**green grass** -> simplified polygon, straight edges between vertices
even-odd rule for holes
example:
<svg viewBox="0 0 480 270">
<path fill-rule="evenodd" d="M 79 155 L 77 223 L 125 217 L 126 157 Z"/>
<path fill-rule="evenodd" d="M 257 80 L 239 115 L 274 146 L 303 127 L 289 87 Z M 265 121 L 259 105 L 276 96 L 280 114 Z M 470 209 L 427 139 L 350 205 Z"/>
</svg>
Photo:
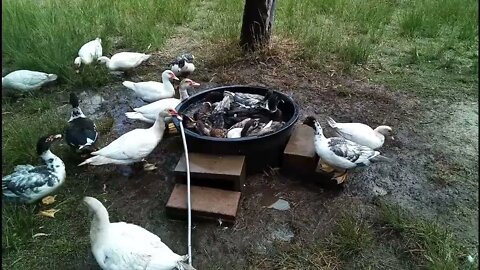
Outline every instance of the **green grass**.
<svg viewBox="0 0 480 270">
<path fill-rule="evenodd" d="M 385 84 L 393 90 L 402 89 L 427 99 L 444 98 L 455 101 L 478 97 L 478 55 L 477 2 L 472 0 L 390 0 L 386 1 L 364 0 L 337 0 L 307 1 L 283 0 L 277 2 L 273 32 L 276 37 L 292 39 L 300 45 L 300 51 L 291 51 L 322 72 L 330 68 L 349 70 L 355 76 L 368 77 L 374 83 Z M 2 11 L 2 65 L 11 69 L 22 68 L 60 74 L 59 82 L 71 86 L 102 86 L 111 79 L 103 66 L 89 66 L 80 74 L 74 74 L 73 61 L 80 47 L 86 42 L 98 36 L 102 37 L 104 54 L 109 56 L 120 50 L 151 52 L 162 50 L 166 40 L 175 32 L 177 26 L 187 26 L 195 31 L 203 46 L 209 46 L 209 52 L 220 49 L 225 56 L 219 63 L 226 66 L 235 58 L 241 57 L 238 46 L 244 1 L 141 0 L 110 1 L 4 0 Z M 2 254 L 5 259 L 4 267 L 8 269 L 50 269 L 58 267 L 58 262 L 51 261 L 51 252 L 66 260 L 60 264 L 68 269 L 74 269 L 85 260 L 88 253 L 88 221 L 79 200 L 86 194 L 99 197 L 100 187 L 91 187 L 90 179 L 77 179 L 69 177 L 64 187 L 59 191 L 56 204 L 61 210 L 53 220 L 37 215 L 40 206 L 2 206 Z M 2 174 L 6 175 L 18 164 L 41 164 L 34 147 L 40 135 L 63 132 L 69 107 L 60 107 L 63 101 L 52 92 L 23 99 L 17 103 L 3 102 L 2 114 Z M 371 244 L 380 240 L 368 221 L 345 214 L 340 217 L 328 242 L 305 246 L 298 243 L 279 246 L 271 257 L 254 260 L 261 269 L 337 269 L 344 261 L 364 257 L 362 251 L 376 248 Z M 389 232 L 393 232 L 403 243 L 400 249 L 412 260 L 426 269 L 470 269 L 465 260 L 466 251 L 441 224 L 433 222 L 411 219 L 408 215 L 385 205 L 382 209 L 382 223 Z M 106 118 L 98 122 L 99 132 L 109 132 L 113 119 Z M 69 150 L 63 145 L 55 144 L 53 152 L 65 153 Z M 445 174 L 433 176 L 432 180 L 445 182 Z M 48 233 L 52 236 L 32 238 L 38 232 Z M 76 163 L 70 163 L 69 173 L 74 176 Z M 453 167 L 454 172 L 463 172 L 463 167 Z"/>
<path fill-rule="evenodd" d="M 343 259 L 348 259 L 359 254 L 370 247 L 373 242 L 373 234 L 365 218 L 361 217 L 357 217 L 351 214 L 344 213 L 337 221 L 336 224 L 335 229 L 331 238 L 332 244 Z"/>
<path fill-rule="evenodd" d="M 151 52 L 160 49 L 167 38 L 174 31 L 174 27 L 189 21 L 192 15 L 191 0 L 166 0 L 161 2 L 153 0 L 142 1 L 138 0 L 120 1 L 97 1 L 91 0 L 66 2 L 58 0 L 44 0 L 40 1 L 30 0 L 8 0 L 3 2 L 2 15 L 2 48 L 3 64 L 13 69 L 29 69 L 59 74 L 60 81 L 78 85 L 98 85 L 107 80 L 105 68 L 88 69 L 80 75 L 74 73 L 73 63 L 78 51 L 83 44 L 97 37 L 102 37 L 103 54 L 108 56 L 113 55 L 118 49 L 125 49 L 143 52 Z"/>
<path fill-rule="evenodd" d="M 381 219 L 387 228 L 400 235 L 403 242 L 403 246 L 404 252 L 409 253 L 414 260 L 425 269 L 476 269 L 475 265 L 471 264 L 466 261 L 467 252 L 465 248 L 458 243 L 451 232 L 434 221 L 422 220 L 414 220 L 405 212 L 396 207 L 383 203 L 380 206 Z"/>
<path fill-rule="evenodd" d="M 28 163 L 31 164 L 39 164 L 41 162 L 36 151 L 37 140 L 42 136 L 50 134 L 62 134 L 69 116 L 68 107 L 59 107 L 63 105 L 52 97 L 44 96 L 38 96 L 35 98 L 27 98 L 17 103 L 9 104 L 3 104 L 2 112 L 4 112 L 2 119 L 2 175 L 10 173 L 15 165 Z M 59 144 L 55 143 L 53 150 Z"/>
<path fill-rule="evenodd" d="M 308 246 L 297 244 L 284 244 L 276 243 L 273 250 L 274 254 L 271 256 L 261 256 L 253 255 L 250 264 L 255 267 L 252 269 L 280 269 L 285 270 L 290 269 L 333 270 L 340 269 L 341 261 L 334 252 L 319 244 L 309 245 Z"/>
</svg>

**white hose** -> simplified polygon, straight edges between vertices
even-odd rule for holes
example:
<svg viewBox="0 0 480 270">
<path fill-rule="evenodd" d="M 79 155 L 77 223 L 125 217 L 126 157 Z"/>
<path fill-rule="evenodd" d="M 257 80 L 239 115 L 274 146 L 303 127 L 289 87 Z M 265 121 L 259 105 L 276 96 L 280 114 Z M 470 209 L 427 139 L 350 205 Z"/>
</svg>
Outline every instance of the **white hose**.
<svg viewBox="0 0 480 270">
<path fill-rule="evenodd" d="M 188 253 L 189 257 L 188 262 L 191 267 L 192 265 L 192 258 L 191 245 L 192 247 L 191 240 L 191 201 L 190 180 L 190 172 L 189 161 L 188 152 L 185 134 L 182 121 L 183 119 L 180 117 L 177 118 L 180 120 L 179 123 L 184 147 L 187 175 L 187 195 L 188 217 Z"/>
</svg>

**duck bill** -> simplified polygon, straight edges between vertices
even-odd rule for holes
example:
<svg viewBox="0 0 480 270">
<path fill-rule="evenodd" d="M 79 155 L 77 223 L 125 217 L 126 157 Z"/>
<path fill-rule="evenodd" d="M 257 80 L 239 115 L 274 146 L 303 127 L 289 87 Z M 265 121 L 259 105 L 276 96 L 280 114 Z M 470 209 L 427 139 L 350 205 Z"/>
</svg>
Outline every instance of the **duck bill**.
<svg viewBox="0 0 480 270">
<path fill-rule="evenodd" d="M 194 86 L 200 86 L 200 84 L 196 82 L 193 82 L 193 80 L 191 85 Z"/>
<path fill-rule="evenodd" d="M 179 79 L 176 75 L 173 75 L 172 79 L 176 80 L 180 80 Z"/>
</svg>

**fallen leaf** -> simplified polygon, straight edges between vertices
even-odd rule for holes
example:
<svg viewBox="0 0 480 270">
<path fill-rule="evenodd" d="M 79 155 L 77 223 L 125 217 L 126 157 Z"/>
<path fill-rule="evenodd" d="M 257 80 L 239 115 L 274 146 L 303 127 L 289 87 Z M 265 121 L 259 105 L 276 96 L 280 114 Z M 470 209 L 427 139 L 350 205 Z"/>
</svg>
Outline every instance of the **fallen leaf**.
<svg viewBox="0 0 480 270">
<path fill-rule="evenodd" d="M 50 236 L 51 234 L 42 233 L 38 233 L 34 235 L 31 237 L 34 238 L 41 236 Z"/>
<path fill-rule="evenodd" d="M 42 211 L 39 213 L 43 216 L 54 218 L 55 213 L 56 213 L 61 210 L 59 209 L 53 209 L 53 208 L 48 210 Z"/>
<path fill-rule="evenodd" d="M 47 205 L 51 204 L 55 202 L 55 198 L 57 195 L 53 196 L 48 196 L 43 198 L 42 200 L 42 204 Z"/>
</svg>

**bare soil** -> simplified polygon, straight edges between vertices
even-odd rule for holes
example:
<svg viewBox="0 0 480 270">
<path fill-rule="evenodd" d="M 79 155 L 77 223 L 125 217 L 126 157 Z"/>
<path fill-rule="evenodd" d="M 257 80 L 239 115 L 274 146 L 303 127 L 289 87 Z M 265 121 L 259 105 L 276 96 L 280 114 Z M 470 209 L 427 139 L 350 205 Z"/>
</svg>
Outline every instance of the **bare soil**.
<svg viewBox="0 0 480 270">
<path fill-rule="evenodd" d="M 355 78 L 332 71 L 325 73 L 303 65 L 294 58 L 286 57 L 279 51 L 256 57 L 236 58 L 231 61 L 200 61 L 196 73 L 190 78 L 202 84 L 194 92 L 220 85 L 244 84 L 270 87 L 291 96 L 300 105 L 301 119 L 313 114 L 326 127 L 326 115 L 340 122 L 362 122 L 374 127 L 383 124 L 393 126 L 396 140 L 387 140 L 380 152 L 393 159 L 392 163 L 378 163 L 366 168 L 352 171 L 343 189 L 330 191 L 317 183 L 282 175 L 276 168 L 268 169 L 262 174 L 252 175 L 247 179 L 235 225 L 227 227 L 220 223 L 194 222 L 193 235 L 193 261 L 196 269 L 262 269 L 262 260 L 276 252 L 278 243 L 307 246 L 324 241 L 331 233 L 339 215 L 346 211 L 362 219 L 376 220 L 376 201 L 379 197 L 409 211 L 413 216 L 435 220 L 450 228 L 461 241 L 478 248 L 478 102 L 469 100 L 453 104 L 446 100 L 422 100 L 413 95 L 369 83 L 366 79 Z M 126 221 L 140 225 L 159 235 L 166 244 L 179 254 L 186 254 L 187 232 L 186 221 L 169 220 L 165 214 L 165 206 L 174 185 L 173 170 L 183 150 L 180 135 L 166 136 L 148 160 L 155 163 L 159 169 L 152 172 L 141 172 L 128 180 L 113 166 L 80 168 L 77 179 L 89 178 L 88 189 L 96 193 L 104 191 L 102 197 L 111 214 L 112 221 Z M 102 119 L 109 117 L 114 120 L 111 130 L 102 136 L 100 147 L 127 131 L 148 125 L 125 118 L 124 112 L 144 104 L 118 82 L 93 92 L 86 88 L 81 105 L 86 113 Z M 388 245 L 388 239 L 377 238 L 379 244 L 366 260 L 381 260 L 392 269 L 406 269 L 413 267 L 393 251 L 382 249 Z M 161 68 L 149 73 L 157 63 L 166 63 L 160 53 L 130 80 L 160 79 Z M 290 204 L 292 209 L 284 211 L 266 208 L 278 198 L 286 199 Z M 90 252 L 89 259 L 76 263 L 76 269 L 99 269 Z M 93 96 L 101 97 L 104 101 L 96 102 L 88 99 Z M 327 128 L 327 135 L 333 135 Z M 351 268 L 347 262 L 344 268 Z M 88 233 L 87 227 L 82 233 Z"/>
</svg>

